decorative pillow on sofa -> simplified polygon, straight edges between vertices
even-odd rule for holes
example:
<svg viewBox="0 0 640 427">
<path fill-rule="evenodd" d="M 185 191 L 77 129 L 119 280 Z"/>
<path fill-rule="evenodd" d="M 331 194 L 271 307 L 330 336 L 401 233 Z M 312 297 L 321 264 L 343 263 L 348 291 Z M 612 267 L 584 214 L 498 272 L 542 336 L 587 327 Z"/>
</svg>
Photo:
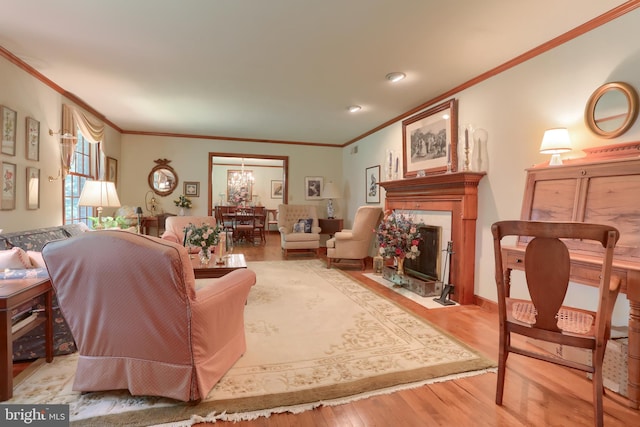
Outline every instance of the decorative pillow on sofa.
<svg viewBox="0 0 640 427">
<path fill-rule="evenodd" d="M 32 265 L 28 255 L 24 250 L 18 247 L 15 247 L 8 250 L 4 250 L 0 251 L 0 270 L 9 269 L 19 269 L 32 268 Z"/>
<path fill-rule="evenodd" d="M 33 251 L 26 251 L 27 254 L 33 267 L 38 268 L 46 268 L 46 265 L 43 259 L 42 254 L 41 252 Z"/>
</svg>

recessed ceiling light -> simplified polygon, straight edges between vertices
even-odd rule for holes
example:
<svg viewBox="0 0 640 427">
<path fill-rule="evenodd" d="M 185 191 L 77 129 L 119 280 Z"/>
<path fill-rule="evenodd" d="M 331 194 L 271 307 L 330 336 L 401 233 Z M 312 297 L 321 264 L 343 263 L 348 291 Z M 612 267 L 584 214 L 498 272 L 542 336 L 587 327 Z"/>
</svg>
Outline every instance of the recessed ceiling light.
<svg viewBox="0 0 640 427">
<path fill-rule="evenodd" d="M 347 109 L 350 113 L 354 113 L 360 110 L 361 110 L 362 107 L 358 105 L 350 105 L 352 106 L 347 107 Z"/>
<path fill-rule="evenodd" d="M 404 79 L 406 76 L 404 73 L 400 72 L 392 72 L 385 75 L 386 79 L 394 83 Z"/>
</svg>

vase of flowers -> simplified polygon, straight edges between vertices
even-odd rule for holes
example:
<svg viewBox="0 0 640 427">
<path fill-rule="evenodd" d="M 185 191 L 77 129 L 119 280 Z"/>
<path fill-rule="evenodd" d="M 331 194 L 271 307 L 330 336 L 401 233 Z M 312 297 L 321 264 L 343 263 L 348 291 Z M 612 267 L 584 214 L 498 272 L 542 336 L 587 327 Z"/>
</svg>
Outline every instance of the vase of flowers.
<svg viewBox="0 0 640 427">
<path fill-rule="evenodd" d="M 174 200 L 174 204 L 178 207 L 180 208 L 179 213 L 180 217 L 185 215 L 185 209 L 191 209 L 192 205 L 192 201 L 184 195 L 180 195 L 178 198 Z"/>
<path fill-rule="evenodd" d="M 415 259 L 420 253 L 418 245 L 422 238 L 419 232 L 419 227 L 423 224 L 415 224 L 409 216 L 394 211 L 385 213 L 383 220 L 374 231 L 377 235 L 377 240 L 379 248 L 378 253 L 385 258 L 394 257 L 398 275 L 404 275 L 404 263 L 405 259 Z"/>
<path fill-rule="evenodd" d="M 199 227 L 191 223 L 184 229 L 185 237 L 185 246 L 188 245 L 186 244 L 200 248 L 199 256 L 202 264 L 206 265 L 210 262 L 212 255 L 211 248 L 216 246 L 219 241 L 220 226 L 216 225 L 215 228 L 208 224 L 204 223 Z"/>
</svg>

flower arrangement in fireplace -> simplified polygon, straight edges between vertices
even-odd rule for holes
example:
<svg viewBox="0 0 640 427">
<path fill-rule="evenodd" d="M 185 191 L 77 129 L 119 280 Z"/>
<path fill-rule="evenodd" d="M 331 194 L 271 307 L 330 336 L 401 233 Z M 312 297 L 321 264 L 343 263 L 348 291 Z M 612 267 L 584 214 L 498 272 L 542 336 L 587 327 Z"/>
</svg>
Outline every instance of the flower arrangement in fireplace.
<svg viewBox="0 0 640 427">
<path fill-rule="evenodd" d="M 379 248 L 379 254 L 384 257 L 397 257 L 403 259 L 415 259 L 420 253 L 418 246 L 419 242 L 423 239 L 418 229 L 424 224 L 415 224 L 409 216 L 393 211 L 395 212 L 386 212 L 382 221 L 374 231 L 377 235 L 377 240 Z"/>
<path fill-rule="evenodd" d="M 212 247 L 218 244 L 219 240 L 219 234 L 221 230 L 219 226 L 212 227 L 211 225 L 204 223 L 199 227 L 198 227 L 191 223 L 184 229 L 185 240 L 184 245 L 185 247 L 187 243 L 193 246 L 204 248 Z"/>
</svg>

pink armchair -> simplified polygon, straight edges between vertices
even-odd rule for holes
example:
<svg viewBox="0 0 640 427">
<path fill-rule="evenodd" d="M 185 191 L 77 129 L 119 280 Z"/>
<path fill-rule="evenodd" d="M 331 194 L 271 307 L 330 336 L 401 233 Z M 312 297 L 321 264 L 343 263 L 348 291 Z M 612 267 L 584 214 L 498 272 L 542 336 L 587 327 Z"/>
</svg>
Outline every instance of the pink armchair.
<svg viewBox="0 0 640 427">
<path fill-rule="evenodd" d="M 203 224 L 208 224 L 215 228 L 216 222 L 215 216 L 171 216 L 171 217 L 167 217 L 165 225 L 165 230 L 161 237 L 161 238 L 183 245 L 184 243 L 184 228 L 190 224 L 193 224 L 200 227 Z M 192 253 L 197 253 L 200 249 L 199 247 L 187 247 L 188 251 Z"/>
<path fill-rule="evenodd" d="M 183 246 L 159 238 L 118 231 L 100 231 L 49 243 L 43 248 L 43 254 L 60 306 L 78 346 L 79 357 L 73 390 L 92 391 L 126 389 L 133 395 L 163 396 L 188 402 L 202 399 L 245 352 L 244 309 L 250 289 L 255 283 L 255 273 L 247 269 L 237 270 L 217 279 L 200 279 L 196 290 L 193 268 L 187 252 Z"/>
</svg>

